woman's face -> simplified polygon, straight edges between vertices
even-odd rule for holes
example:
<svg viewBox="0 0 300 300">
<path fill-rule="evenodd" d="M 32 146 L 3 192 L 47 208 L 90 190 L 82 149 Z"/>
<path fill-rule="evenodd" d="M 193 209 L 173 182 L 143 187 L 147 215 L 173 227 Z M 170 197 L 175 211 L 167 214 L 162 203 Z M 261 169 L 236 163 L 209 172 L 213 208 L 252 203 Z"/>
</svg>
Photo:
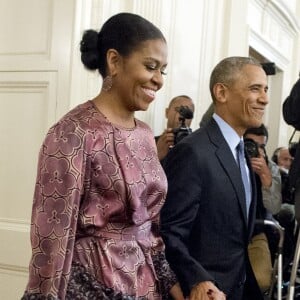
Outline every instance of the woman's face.
<svg viewBox="0 0 300 300">
<path fill-rule="evenodd" d="M 138 49 L 137 49 L 128 56 L 121 59 L 121 63 L 117 73 L 113 80 L 113 84 L 118 97 L 126 109 L 131 112 L 140 110 L 144 111 L 148 109 L 149 104 L 155 99 L 156 93 L 163 85 L 163 77 L 167 64 L 167 45 L 163 40 L 159 39 L 149 40 L 142 43 Z"/>
</svg>

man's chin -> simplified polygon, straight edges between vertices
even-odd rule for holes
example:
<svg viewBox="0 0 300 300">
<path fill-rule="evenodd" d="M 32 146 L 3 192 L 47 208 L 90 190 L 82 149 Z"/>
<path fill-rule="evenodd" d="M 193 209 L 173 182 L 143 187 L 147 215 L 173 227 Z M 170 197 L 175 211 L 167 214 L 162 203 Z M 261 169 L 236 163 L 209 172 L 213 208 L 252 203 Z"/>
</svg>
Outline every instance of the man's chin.
<svg viewBox="0 0 300 300">
<path fill-rule="evenodd" d="M 250 123 L 249 121 L 250 125 L 249 123 L 250 126 L 247 128 L 253 128 L 251 127 L 255 128 L 259 127 L 263 124 L 263 120 L 261 119 L 253 119 Z"/>
</svg>

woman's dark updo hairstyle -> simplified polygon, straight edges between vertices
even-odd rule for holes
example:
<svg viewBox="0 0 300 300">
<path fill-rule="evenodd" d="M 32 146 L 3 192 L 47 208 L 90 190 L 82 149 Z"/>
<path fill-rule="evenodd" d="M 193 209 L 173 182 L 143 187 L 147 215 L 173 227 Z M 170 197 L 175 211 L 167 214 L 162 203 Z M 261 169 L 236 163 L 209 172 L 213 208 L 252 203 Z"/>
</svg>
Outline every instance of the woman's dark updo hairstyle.
<svg viewBox="0 0 300 300">
<path fill-rule="evenodd" d="M 106 54 L 109 49 L 115 49 L 124 57 L 130 54 L 143 42 L 149 40 L 159 39 L 166 41 L 161 31 L 149 21 L 138 15 L 130 13 L 120 13 L 113 16 L 104 23 L 99 33 L 94 30 L 88 30 L 84 32 L 80 46 L 81 56 L 81 60 L 85 67 L 90 70 L 94 70 L 98 69 L 103 78 L 106 76 Z"/>
</svg>

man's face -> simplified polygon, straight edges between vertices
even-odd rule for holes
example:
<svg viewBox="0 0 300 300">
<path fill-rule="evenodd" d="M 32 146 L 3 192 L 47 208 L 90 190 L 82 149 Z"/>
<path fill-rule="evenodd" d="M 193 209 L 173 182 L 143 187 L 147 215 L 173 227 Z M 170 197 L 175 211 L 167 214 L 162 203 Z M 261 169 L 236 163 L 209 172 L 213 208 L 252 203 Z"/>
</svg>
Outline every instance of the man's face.
<svg viewBox="0 0 300 300">
<path fill-rule="evenodd" d="M 224 96 L 222 105 L 222 113 L 221 117 L 236 130 L 236 131 L 241 137 L 246 129 L 252 127 L 258 127 L 262 124 L 265 107 L 268 103 L 268 98 L 267 93 L 268 89 L 267 82 L 267 77 L 263 69 L 258 66 L 249 64 L 244 66 L 240 72 L 236 74 L 236 78 L 232 84 L 228 85 L 224 85 Z"/>
<path fill-rule="evenodd" d="M 265 149 L 267 141 L 267 140 L 266 136 L 263 136 L 252 134 L 249 133 L 249 134 L 244 135 L 244 139 L 252 139 L 257 144 L 259 153 L 261 156 L 265 157 Z"/>
<path fill-rule="evenodd" d="M 293 160 L 292 156 L 290 154 L 288 149 L 286 148 L 284 148 L 280 150 L 278 154 L 278 166 L 285 168 L 287 170 L 289 170 Z"/>
<path fill-rule="evenodd" d="M 192 110 L 194 113 L 194 105 L 191 100 L 185 97 L 177 97 L 168 108 L 166 108 L 167 128 L 176 128 L 180 127 L 181 123 L 179 119 L 180 117 L 178 110 L 180 106 L 186 106 Z M 193 119 L 186 119 L 185 122 L 186 126 L 190 127 L 192 120 Z"/>
</svg>

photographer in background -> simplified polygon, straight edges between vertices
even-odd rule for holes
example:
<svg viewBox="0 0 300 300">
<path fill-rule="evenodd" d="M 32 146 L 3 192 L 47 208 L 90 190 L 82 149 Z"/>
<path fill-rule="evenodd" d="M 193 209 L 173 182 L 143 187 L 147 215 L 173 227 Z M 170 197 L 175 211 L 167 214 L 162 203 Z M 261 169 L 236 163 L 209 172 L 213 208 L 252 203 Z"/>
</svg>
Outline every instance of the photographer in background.
<svg viewBox="0 0 300 300">
<path fill-rule="evenodd" d="M 280 170 L 281 178 L 281 184 L 282 204 L 280 212 L 274 217 L 279 221 L 281 226 L 285 229 L 284 241 L 283 250 L 283 259 L 284 263 L 283 268 L 283 278 L 286 282 L 289 278 L 290 274 L 289 275 L 290 270 L 289 265 L 293 258 L 296 242 L 295 231 L 297 226 L 297 222 L 295 220 L 295 211 L 292 194 L 290 193 L 289 178 L 289 172 L 293 159 L 288 148 L 286 147 L 278 147 L 274 152 L 271 159 L 277 164 Z"/>
<path fill-rule="evenodd" d="M 250 159 L 253 170 L 258 177 L 257 179 L 259 179 L 258 186 L 261 186 L 262 196 L 263 205 L 267 211 L 273 215 L 277 213 L 280 209 L 281 205 L 281 177 L 279 168 L 273 161 L 269 160 L 265 149 L 268 139 L 268 132 L 266 128 L 263 123 L 260 127 L 247 129 L 244 135 L 245 149 Z"/>
<path fill-rule="evenodd" d="M 257 187 L 257 202 L 256 219 L 258 220 L 273 219 L 273 215 L 277 214 L 281 208 L 281 177 L 279 167 L 272 161 L 268 159 L 265 148 L 268 140 L 268 132 L 263 123 L 260 127 L 250 128 L 245 131 L 244 138 L 245 149 L 250 159 L 252 168 L 255 174 L 255 178 Z M 256 225 L 254 231 L 253 236 L 249 245 L 248 249 L 250 261 L 258 283 L 263 293 L 268 291 L 271 285 L 272 267 L 272 259 L 276 253 L 277 243 L 277 237 L 273 232 L 273 231 L 261 225 Z"/>
<path fill-rule="evenodd" d="M 282 146 L 275 149 L 271 158 L 271 160 L 277 164 L 280 170 L 282 186 L 282 203 L 286 203 L 289 205 L 294 204 L 292 198 L 291 200 L 291 196 L 289 184 L 289 171 L 294 158 L 293 157 L 290 152 L 289 148 L 285 147 Z"/>
<path fill-rule="evenodd" d="M 279 166 L 280 170 L 287 174 L 288 174 L 290 168 L 293 161 L 293 158 L 288 148 L 283 146 L 275 149 L 271 159 Z"/>
<path fill-rule="evenodd" d="M 167 119 L 167 127 L 161 135 L 155 137 L 157 147 L 158 155 L 160 161 L 164 159 L 170 149 L 181 139 L 192 132 L 190 127 L 193 117 L 194 109 L 194 105 L 193 100 L 189 97 L 185 95 L 181 95 L 172 99 L 169 104 L 165 111 L 165 115 Z"/>
</svg>

